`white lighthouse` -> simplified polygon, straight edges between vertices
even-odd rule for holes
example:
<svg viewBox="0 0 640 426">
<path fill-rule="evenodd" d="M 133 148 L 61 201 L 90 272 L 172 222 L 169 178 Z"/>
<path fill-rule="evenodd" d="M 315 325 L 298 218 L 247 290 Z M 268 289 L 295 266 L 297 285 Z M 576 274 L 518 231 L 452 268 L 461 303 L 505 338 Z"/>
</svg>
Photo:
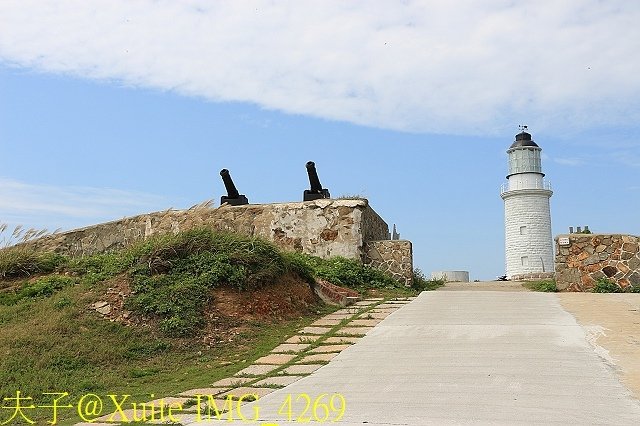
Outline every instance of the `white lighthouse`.
<svg viewBox="0 0 640 426">
<path fill-rule="evenodd" d="M 541 149 L 532 139 L 530 134 L 526 132 L 527 126 L 522 126 L 522 132 L 516 135 L 515 141 L 507 151 L 509 162 L 508 182 L 501 187 L 501 194 L 505 207 L 505 234 L 506 274 L 509 279 L 517 279 L 526 278 L 528 274 L 552 273 L 554 269 L 553 246 L 551 226 L 550 199 L 553 193 L 548 182 L 544 180 L 541 165 Z"/>
</svg>

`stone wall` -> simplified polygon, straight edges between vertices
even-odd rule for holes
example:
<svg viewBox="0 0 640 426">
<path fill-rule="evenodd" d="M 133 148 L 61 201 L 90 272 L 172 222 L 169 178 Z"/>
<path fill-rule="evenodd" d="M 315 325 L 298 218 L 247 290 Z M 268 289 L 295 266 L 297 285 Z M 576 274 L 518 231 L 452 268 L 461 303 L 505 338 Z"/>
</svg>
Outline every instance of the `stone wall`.
<svg viewBox="0 0 640 426">
<path fill-rule="evenodd" d="M 362 211 L 362 217 L 363 241 L 390 240 L 391 238 L 388 225 L 372 208 L 368 208 Z"/>
<path fill-rule="evenodd" d="M 636 236 L 617 234 L 570 234 L 556 236 L 556 278 L 558 290 L 581 291 L 590 291 L 598 280 L 602 278 L 607 278 L 614 282 L 623 289 L 633 286 L 640 286 L 640 253 L 639 244 L 640 238 Z"/>
<path fill-rule="evenodd" d="M 408 286 L 412 284 L 413 278 L 412 245 L 410 241 L 402 240 L 383 240 L 379 241 L 367 241 L 365 245 L 365 263 L 373 267 L 389 274 L 398 281 L 403 282 Z"/>
<path fill-rule="evenodd" d="M 138 240 L 158 233 L 177 232 L 200 226 L 209 226 L 215 229 L 240 233 L 245 235 L 261 237 L 273 241 L 283 249 L 300 251 L 321 257 L 341 256 L 362 261 L 364 257 L 364 243 L 367 237 L 388 236 L 388 226 L 370 207 L 367 200 L 318 200 L 306 202 L 235 206 L 224 205 L 218 208 L 212 208 L 205 205 L 187 210 L 171 210 L 141 215 L 49 236 L 33 242 L 37 248 L 77 256 L 103 252 L 124 247 Z"/>
</svg>

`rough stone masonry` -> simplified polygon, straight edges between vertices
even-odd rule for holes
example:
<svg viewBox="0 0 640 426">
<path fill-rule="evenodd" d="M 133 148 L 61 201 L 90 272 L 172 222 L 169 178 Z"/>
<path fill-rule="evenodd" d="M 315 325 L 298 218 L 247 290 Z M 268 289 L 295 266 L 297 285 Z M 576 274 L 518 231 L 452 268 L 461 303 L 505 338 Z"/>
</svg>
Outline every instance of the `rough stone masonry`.
<svg viewBox="0 0 640 426">
<path fill-rule="evenodd" d="M 394 277 L 410 285 L 413 278 L 411 245 L 406 241 L 389 241 L 389 227 L 371 207 L 366 199 L 323 199 L 307 202 L 283 203 L 233 206 L 225 205 L 215 209 L 205 204 L 186 210 L 170 210 L 141 215 L 48 236 L 32 242 L 38 249 L 78 256 L 93 254 L 125 247 L 136 241 L 155 234 L 174 233 L 202 226 L 206 226 L 221 231 L 228 231 L 250 236 L 260 237 L 272 241 L 283 249 L 299 251 L 324 258 L 340 256 L 371 264 L 391 273 Z M 367 258 L 368 246 L 381 248 L 373 261 Z"/>
<path fill-rule="evenodd" d="M 640 238 L 636 236 L 617 234 L 569 234 L 557 236 L 555 240 L 556 246 L 556 256 L 555 260 L 557 288 L 561 290 L 576 291 L 590 291 L 599 279 L 607 278 L 624 290 L 630 286 L 640 286 Z"/>
</svg>

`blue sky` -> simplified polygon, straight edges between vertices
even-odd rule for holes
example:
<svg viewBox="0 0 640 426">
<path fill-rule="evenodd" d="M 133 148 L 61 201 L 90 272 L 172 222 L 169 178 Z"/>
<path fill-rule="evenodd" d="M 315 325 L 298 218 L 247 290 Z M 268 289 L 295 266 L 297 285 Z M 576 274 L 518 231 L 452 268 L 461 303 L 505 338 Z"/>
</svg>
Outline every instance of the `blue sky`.
<svg viewBox="0 0 640 426">
<path fill-rule="evenodd" d="M 425 271 L 469 269 L 472 278 L 491 279 L 504 271 L 503 203 L 498 194 L 506 173 L 506 152 L 521 124 L 527 124 L 543 152 L 543 168 L 553 186 L 552 219 L 554 236 L 571 226 L 588 225 L 593 231 L 640 234 L 640 61 L 638 54 L 640 7 L 630 2 L 537 2 L 525 5 L 505 1 L 469 2 L 250 2 L 52 1 L 7 1 L 0 3 L 0 145 L 4 159 L 0 172 L 0 222 L 52 229 L 68 229 L 149 211 L 187 207 L 212 198 L 217 205 L 224 189 L 217 172 L 228 167 L 240 191 L 254 203 L 297 201 L 308 184 L 304 163 L 315 160 L 322 183 L 334 196 L 358 194 L 367 197 L 376 211 L 391 225 L 396 222 L 402 237 L 414 241 L 414 263 Z"/>
</svg>

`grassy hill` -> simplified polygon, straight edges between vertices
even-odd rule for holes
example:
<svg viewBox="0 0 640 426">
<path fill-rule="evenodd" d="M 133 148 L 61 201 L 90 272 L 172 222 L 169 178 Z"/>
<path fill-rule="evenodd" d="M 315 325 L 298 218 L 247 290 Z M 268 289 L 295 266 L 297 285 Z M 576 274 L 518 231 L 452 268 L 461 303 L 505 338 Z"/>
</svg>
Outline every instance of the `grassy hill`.
<svg viewBox="0 0 640 426">
<path fill-rule="evenodd" d="M 69 392 L 61 404 L 72 403 L 86 393 L 107 394 L 130 394 L 141 399 L 175 393 L 184 389 L 207 386 L 216 380 L 233 374 L 268 352 L 296 330 L 335 308 L 321 304 L 309 286 L 317 276 L 338 284 L 377 294 L 407 295 L 413 292 L 384 274 L 343 258 L 324 260 L 296 253 L 288 253 L 263 240 L 213 232 L 208 229 L 197 229 L 173 235 L 156 236 L 121 251 L 78 258 L 35 252 L 25 244 L 0 250 L 0 396 L 16 397 L 16 391 L 33 398 L 35 404 L 51 405 L 51 396 L 42 395 L 51 392 Z M 35 420 L 50 419 L 50 410 L 34 410 L 28 414 Z M 72 410 L 59 410 L 62 418 L 77 419 Z"/>
</svg>

